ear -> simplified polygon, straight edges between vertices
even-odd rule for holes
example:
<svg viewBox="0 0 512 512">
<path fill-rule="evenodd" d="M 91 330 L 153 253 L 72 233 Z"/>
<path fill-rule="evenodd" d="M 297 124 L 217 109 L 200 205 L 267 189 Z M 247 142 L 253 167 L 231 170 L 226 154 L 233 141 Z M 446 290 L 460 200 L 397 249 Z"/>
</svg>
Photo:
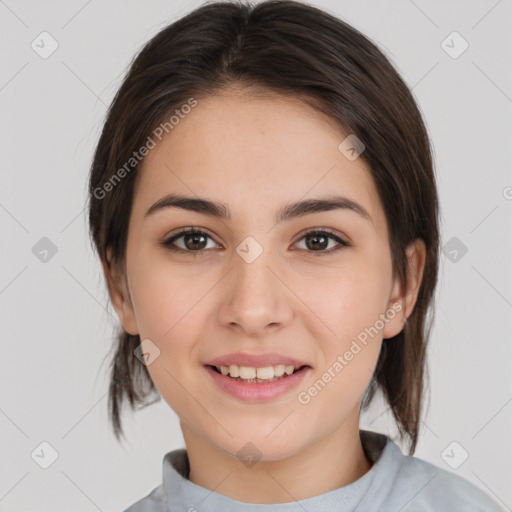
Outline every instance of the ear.
<svg viewBox="0 0 512 512">
<path fill-rule="evenodd" d="M 102 261 L 103 269 L 107 282 L 110 298 L 119 318 L 124 330 L 128 333 L 134 335 L 139 334 L 134 310 L 129 291 L 123 275 L 122 276 L 111 257 L 111 248 L 107 248 L 107 261 Z"/>
<path fill-rule="evenodd" d="M 424 241 L 418 238 L 409 244 L 406 250 L 407 262 L 407 286 L 405 289 L 397 277 L 394 283 L 392 293 L 386 311 L 392 309 L 397 312 L 394 318 L 386 324 L 383 333 L 383 338 L 390 338 L 400 333 L 404 326 L 407 318 L 410 316 L 414 308 L 422 281 L 426 256 L 426 247 Z M 391 315 L 386 315 L 391 319 Z"/>
</svg>

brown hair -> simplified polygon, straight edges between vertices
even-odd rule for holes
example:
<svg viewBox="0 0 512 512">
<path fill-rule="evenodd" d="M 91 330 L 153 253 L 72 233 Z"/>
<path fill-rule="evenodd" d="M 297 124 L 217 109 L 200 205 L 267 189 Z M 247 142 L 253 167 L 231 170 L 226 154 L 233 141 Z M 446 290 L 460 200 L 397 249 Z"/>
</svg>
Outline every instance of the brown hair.
<svg viewBox="0 0 512 512">
<path fill-rule="evenodd" d="M 207 3 L 167 26 L 146 43 L 134 59 L 109 109 L 91 166 L 89 184 L 89 220 L 91 237 L 105 270 L 112 263 L 125 277 L 125 249 L 138 162 L 132 161 L 133 154 L 164 119 L 194 98 L 204 97 L 231 86 L 252 87 L 299 98 L 331 118 L 348 133 L 355 134 L 366 146 L 360 157 L 368 164 L 387 217 L 394 275 L 405 285 L 407 277 L 405 247 L 416 238 L 424 240 L 427 249 L 423 278 L 414 309 L 404 329 L 393 338 L 384 340 L 376 369 L 361 403 L 364 410 L 380 388 L 396 421 L 401 438 L 408 437 L 410 441 L 409 453 L 413 454 L 417 443 L 426 371 L 426 347 L 432 325 L 425 320 L 437 284 L 439 236 L 438 227 L 438 200 L 429 138 L 420 112 L 409 89 L 384 54 L 364 35 L 337 17 L 310 5 L 290 0 L 270 0 L 254 5 L 240 1 Z M 150 404 L 149 397 L 160 398 L 146 368 L 133 354 L 141 341 L 138 335 L 130 335 L 121 328 L 113 350 L 108 409 L 117 440 L 123 435 L 120 412 L 126 398 L 133 409 Z M 109 248 L 112 252 L 110 264 L 106 255 Z"/>
</svg>

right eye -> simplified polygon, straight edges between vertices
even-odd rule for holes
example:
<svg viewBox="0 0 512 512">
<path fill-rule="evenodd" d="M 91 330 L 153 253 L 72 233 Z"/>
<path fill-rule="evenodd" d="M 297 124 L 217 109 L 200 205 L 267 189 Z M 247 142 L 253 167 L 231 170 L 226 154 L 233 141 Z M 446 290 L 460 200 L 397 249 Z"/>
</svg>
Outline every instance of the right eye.
<svg viewBox="0 0 512 512">
<path fill-rule="evenodd" d="M 191 253 L 198 252 L 204 252 L 201 250 L 206 248 L 207 238 L 213 240 L 208 234 L 203 231 L 193 228 L 187 228 L 176 233 L 161 242 L 163 246 L 172 251 L 179 252 L 187 252 Z M 175 242 L 182 239 L 180 246 Z"/>
</svg>

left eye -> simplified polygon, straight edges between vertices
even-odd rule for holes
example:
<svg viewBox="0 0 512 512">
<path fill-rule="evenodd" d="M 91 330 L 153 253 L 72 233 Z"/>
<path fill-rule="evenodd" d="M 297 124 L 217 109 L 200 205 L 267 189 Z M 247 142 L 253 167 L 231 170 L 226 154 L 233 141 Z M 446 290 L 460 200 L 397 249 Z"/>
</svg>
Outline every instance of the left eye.
<svg viewBox="0 0 512 512">
<path fill-rule="evenodd" d="M 313 250 L 307 252 L 316 252 L 331 253 L 340 249 L 343 247 L 347 247 L 351 245 L 343 240 L 333 233 L 329 231 L 323 230 L 317 231 L 311 231 L 306 234 L 298 241 L 305 240 L 306 248 L 313 248 Z M 333 250 L 327 251 L 324 249 L 328 249 L 329 241 L 334 241 L 337 245 Z M 308 243 L 308 240 L 312 242 Z"/>
<path fill-rule="evenodd" d="M 190 228 L 181 231 L 162 242 L 162 245 L 172 251 L 193 253 L 202 252 L 207 248 L 207 239 L 213 240 L 208 234 L 200 230 Z M 298 242 L 305 240 L 306 252 L 319 253 L 318 255 L 327 254 L 334 252 L 344 247 L 349 247 L 351 244 L 343 240 L 332 232 L 322 229 L 323 230 L 310 231 L 303 235 Z M 336 242 L 334 249 L 327 251 L 330 242 Z M 181 246 L 175 242 L 183 238 Z M 211 248 L 216 248 L 215 242 Z"/>
</svg>

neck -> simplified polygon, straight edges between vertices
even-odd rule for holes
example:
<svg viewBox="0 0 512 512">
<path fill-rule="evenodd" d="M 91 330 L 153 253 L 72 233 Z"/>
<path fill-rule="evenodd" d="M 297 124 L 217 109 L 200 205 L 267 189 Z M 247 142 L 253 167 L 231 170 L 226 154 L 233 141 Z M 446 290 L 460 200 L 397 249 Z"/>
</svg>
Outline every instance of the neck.
<svg viewBox="0 0 512 512">
<path fill-rule="evenodd" d="M 356 421 L 348 419 L 340 428 L 314 444 L 301 451 L 279 460 L 260 460 L 248 467 L 235 457 L 221 450 L 192 431 L 185 424 L 181 425 L 188 455 L 190 467 L 189 481 L 235 500 L 247 503 L 274 504 L 304 499 L 319 495 L 349 484 L 360 478 L 369 471 L 372 465 L 365 456 L 359 433 L 359 414 Z"/>
</svg>

